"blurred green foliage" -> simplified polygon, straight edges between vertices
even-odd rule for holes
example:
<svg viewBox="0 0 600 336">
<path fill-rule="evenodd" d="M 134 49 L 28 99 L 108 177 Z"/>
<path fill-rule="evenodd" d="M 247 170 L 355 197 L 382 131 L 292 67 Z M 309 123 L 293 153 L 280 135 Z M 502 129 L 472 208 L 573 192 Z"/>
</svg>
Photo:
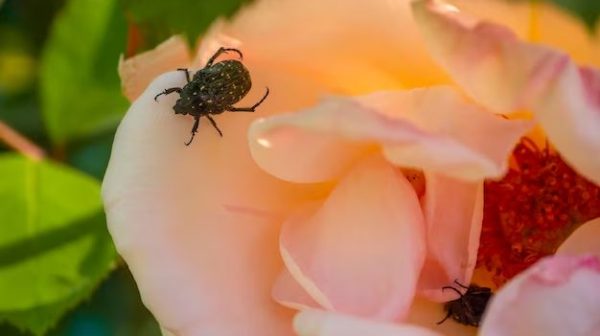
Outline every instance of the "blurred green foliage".
<svg viewBox="0 0 600 336">
<path fill-rule="evenodd" d="M 142 305 L 133 279 L 126 268 L 119 268 L 109 276 L 107 280 L 101 284 L 90 299 L 85 301 L 75 310 L 60 321 L 58 325 L 47 333 L 48 336 L 161 336 L 158 325 L 151 315 Z M 6 324 L 0 326 L 0 335 L 5 336 L 19 335 L 24 336 L 30 334 L 21 332 L 14 326 Z"/>
<path fill-rule="evenodd" d="M 61 146 L 76 138 L 97 134 L 102 131 L 113 129 L 118 123 L 127 107 L 127 101 L 120 93 L 120 82 L 116 70 L 118 62 L 118 56 L 124 49 L 126 42 L 126 25 L 124 15 L 116 0 L 79 0 L 69 1 L 55 20 L 48 38 L 47 45 L 42 55 L 40 67 L 40 85 L 44 120 L 51 139 L 56 145 Z"/>
<path fill-rule="evenodd" d="M 0 298 L 0 320 L 6 320 L 21 328 L 30 330 L 37 334 L 43 334 L 65 311 L 89 296 L 91 292 L 114 266 L 116 254 L 107 231 L 99 195 L 100 187 L 98 181 L 67 167 L 46 161 L 36 161 L 13 154 L 0 155 L 0 176 L 11 176 L 0 180 L 0 217 L 3 223 L 0 239 L 0 287 L 2 291 Z"/>
<path fill-rule="evenodd" d="M 0 0 L 0 120 L 44 149 L 50 156 L 37 162 L 13 153 L 0 142 L 0 323 L 0 336 L 48 335 L 53 336 L 160 336 L 157 323 L 143 306 L 131 275 L 116 255 L 107 232 L 99 194 L 99 186 L 107 165 L 116 126 L 129 105 L 121 93 L 116 68 L 121 54 L 131 55 L 153 47 L 173 34 L 183 34 L 192 45 L 215 18 L 230 15 L 248 0 Z M 579 17 L 591 28 L 597 23 L 600 12 L 600 0 L 546 0 L 556 3 Z"/>
<path fill-rule="evenodd" d="M 587 26 L 591 31 L 593 31 L 600 17 L 600 1 L 596 0 L 551 0 L 551 1 L 569 11 L 581 19 Z"/>
<path fill-rule="evenodd" d="M 122 0 L 129 19 L 138 26 L 143 32 L 142 50 L 150 48 L 174 34 L 181 34 L 187 37 L 188 41 L 194 45 L 199 36 L 216 17 L 232 15 L 240 6 L 245 0 L 214 0 L 210 1 L 176 0 L 167 1 L 153 0 Z"/>
<path fill-rule="evenodd" d="M 567 12 L 578 18 L 588 29 L 593 34 L 600 18 L 600 1 L 596 0 L 508 0 L 506 1 L 537 2 L 545 2 L 552 3 L 563 9 Z"/>
</svg>

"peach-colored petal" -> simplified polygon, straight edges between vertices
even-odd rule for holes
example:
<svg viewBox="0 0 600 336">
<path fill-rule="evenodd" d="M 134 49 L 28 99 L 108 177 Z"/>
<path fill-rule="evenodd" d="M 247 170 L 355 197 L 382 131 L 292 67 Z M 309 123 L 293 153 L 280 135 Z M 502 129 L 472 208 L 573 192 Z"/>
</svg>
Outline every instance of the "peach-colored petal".
<svg viewBox="0 0 600 336">
<path fill-rule="evenodd" d="M 434 57 L 450 74 L 455 81 L 459 84 L 475 99 L 498 112 L 507 113 L 528 106 L 532 101 L 532 97 L 539 93 L 545 83 L 554 78 L 567 58 L 549 48 L 521 43 L 513 33 L 504 27 L 486 22 L 479 22 L 456 9 L 431 0 L 420 0 L 413 3 L 413 12 L 425 39 Z"/>
<path fill-rule="evenodd" d="M 380 157 L 375 156 L 360 163 L 338 184 L 324 204 L 316 210 L 308 209 L 289 219 L 284 225 L 281 236 L 281 250 L 285 265 L 296 280 L 314 300 L 326 309 L 351 314 L 379 319 L 395 319 L 406 315 L 415 293 L 418 275 L 425 257 L 423 219 L 417 198 L 410 184 L 401 173 L 393 168 Z"/>
<path fill-rule="evenodd" d="M 455 281 L 465 284 L 471 283 L 471 277 L 475 268 L 483 215 L 483 182 L 473 182 L 469 183 L 435 174 L 426 173 L 426 190 L 424 202 L 424 210 L 427 227 L 427 241 L 428 255 L 419 284 L 420 288 L 425 296 L 433 300 L 442 302 L 455 299 L 454 293 L 442 291 L 441 287 L 451 285 Z"/>
<path fill-rule="evenodd" d="M 294 278 L 286 268 L 280 274 L 275 283 L 272 293 L 274 299 L 279 303 L 285 306 L 295 309 L 300 310 L 312 308 L 322 308 L 301 286 Z"/>
<path fill-rule="evenodd" d="M 574 63 L 565 63 L 563 71 L 555 80 L 548 84 L 548 88 L 535 103 L 533 108 L 536 116 L 552 143 L 558 150 L 568 163 L 573 165 L 578 172 L 600 186 L 600 132 L 600 71 L 596 69 L 577 67 Z"/>
<path fill-rule="evenodd" d="M 413 4 L 414 13 L 435 58 L 473 98 L 496 111 L 507 113 L 521 109 L 531 109 L 552 143 L 561 153 L 563 157 L 583 175 L 600 184 L 600 156 L 594 154 L 600 152 L 600 72 L 591 68 L 579 67 L 565 54 L 545 46 L 530 44 L 521 41 L 509 30 L 501 26 L 486 22 L 477 22 L 433 1 L 421 0 Z"/>
<path fill-rule="evenodd" d="M 190 52 L 185 39 L 181 36 L 176 35 L 163 42 L 156 48 L 127 59 L 120 57 L 118 68 L 119 75 L 121 79 L 124 94 L 131 102 L 138 98 L 154 78 L 163 73 L 168 71 L 172 71 L 178 68 L 184 68 L 188 66 L 191 60 Z"/>
<path fill-rule="evenodd" d="M 270 65 L 275 73 L 291 73 L 317 79 L 330 88 L 330 92 L 353 94 L 385 89 L 427 86 L 447 82 L 447 77 L 432 61 L 419 36 L 411 15 L 409 1 L 367 1 L 357 0 L 335 1 L 307 0 L 302 1 L 288 0 L 264 0 L 255 2 L 241 9 L 229 23 L 219 22 L 210 30 L 211 34 L 218 34 L 241 42 L 240 46 L 248 57 Z"/>
<path fill-rule="evenodd" d="M 596 218 L 583 224 L 577 229 L 561 244 L 556 253 L 559 254 L 569 254 L 573 255 L 582 254 L 587 254 L 589 253 L 594 254 L 600 257 L 600 218 Z"/>
<path fill-rule="evenodd" d="M 512 30 L 520 39 L 531 42 L 540 43 L 565 51 L 579 63 L 600 66 L 600 36 L 592 33 L 578 17 L 549 1 L 516 1 L 494 0 L 447 0 L 462 11 L 472 14 L 480 19 L 496 23 Z"/>
<path fill-rule="evenodd" d="M 271 107 L 286 104 L 297 104 L 304 99 L 315 99 L 308 84 L 288 76 L 277 80 L 257 71 L 252 74 L 259 83 L 269 77 L 274 93 L 256 114 L 223 114 L 215 118 L 224 133 L 222 139 L 206 120 L 202 120 L 199 132 L 191 146 L 186 147 L 193 121 L 190 117 L 175 115 L 172 109 L 176 96 L 162 96 L 156 103 L 153 96 L 166 87 L 179 86 L 186 81 L 180 72 L 171 72 L 158 77 L 134 103 L 121 124 L 115 138 L 111 159 L 103 185 L 103 194 L 109 227 L 117 248 L 132 270 L 144 301 L 163 327 L 178 335 L 291 335 L 291 313 L 271 299 L 271 287 L 283 265 L 278 255 L 278 234 L 283 215 L 305 198 L 312 198 L 320 191 L 308 185 L 301 189 L 271 177 L 255 165 L 248 151 L 246 131 L 251 120 L 262 113 L 273 113 Z M 307 97 L 294 100 L 285 94 L 284 87 L 306 88 Z"/>
<path fill-rule="evenodd" d="M 160 327 L 162 336 L 176 336 L 175 334 L 168 330 L 163 327 Z"/>
<path fill-rule="evenodd" d="M 488 306 L 480 331 L 483 336 L 509 335 L 520 336 L 557 336 L 561 335 L 584 336 L 598 335 L 600 331 L 600 276 L 600 257 L 590 255 L 575 257 L 559 256 L 549 257 L 540 261 L 527 270 L 516 277 L 507 284 L 497 293 Z"/>
<path fill-rule="evenodd" d="M 420 139 L 415 145 L 403 143 L 384 143 L 384 151 L 386 158 L 397 165 L 414 167 L 465 180 L 478 181 L 484 178 L 501 177 L 508 167 L 507 159 L 519 138 L 532 126 L 531 122 L 519 120 L 506 120 L 466 101 L 450 87 L 432 87 L 425 89 L 417 89 L 402 93 L 385 92 L 377 93 L 359 98 L 360 102 L 369 108 L 386 115 L 407 120 L 420 130 L 424 131 L 429 139 Z"/>
<path fill-rule="evenodd" d="M 336 313 L 316 310 L 306 310 L 297 314 L 294 320 L 294 328 L 299 336 L 442 336 L 438 333 L 418 326 L 403 324 L 399 325 L 362 319 L 355 317 Z"/>
<path fill-rule="evenodd" d="M 446 87 L 432 87 L 434 88 L 383 92 L 353 98 L 331 97 L 315 107 L 258 121 L 252 125 L 249 135 L 252 155 L 261 167 L 279 178 L 297 182 L 319 182 L 336 178 L 377 145 L 382 146 L 387 159 L 400 166 L 419 168 L 462 179 L 473 180 L 500 176 L 507 170 L 507 158 L 518 140 L 531 126 L 530 122 L 502 119 L 466 102 L 454 91 Z"/>
<path fill-rule="evenodd" d="M 389 132 L 392 125 L 382 118 L 364 111 L 360 107 L 345 100 L 329 99 L 314 107 L 292 114 L 285 114 L 258 120 L 251 125 L 249 132 L 250 149 L 253 157 L 260 167 L 279 178 L 295 182 L 306 183 L 321 182 L 337 178 L 345 172 L 355 163 L 368 152 L 370 147 L 368 143 L 359 141 L 363 133 L 372 133 L 383 132 L 387 126 Z M 352 139 L 352 132 L 357 133 L 356 140 Z"/>
</svg>

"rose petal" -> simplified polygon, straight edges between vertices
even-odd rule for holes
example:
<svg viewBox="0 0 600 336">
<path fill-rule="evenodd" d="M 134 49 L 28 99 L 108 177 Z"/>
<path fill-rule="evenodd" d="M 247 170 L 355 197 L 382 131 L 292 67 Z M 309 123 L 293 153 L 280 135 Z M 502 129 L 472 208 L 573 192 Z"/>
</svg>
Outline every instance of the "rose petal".
<svg viewBox="0 0 600 336">
<path fill-rule="evenodd" d="M 172 72 L 157 78 L 132 106 L 120 126 L 115 138 L 112 156 L 103 185 L 103 194 L 109 227 L 117 248 L 132 270 L 144 301 L 162 326 L 179 336 L 204 334 L 233 335 L 291 335 L 291 313 L 273 301 L 270 294 L 272 285 L 282 267 L 278 252 L 278 236 L 283 213 L 321 191 L 306 185 L 301 189 L 271 177 L 256 166 L 248 152 L 246 130 L 255 114 L 224 114 L 216 118 L 225 136 L 221 138 L 206 120 L 202 120 L 195 142 L 186 147 L 193 121 L 190 117 L 174 115 L 172 107 L 176 97 L 172 95 L 154 101 L 154 95 L 167 87 L 182 85 L 185 80 L 180 72 Z M 306 88 L 307 99 L 311 99 L 311 90 L 306 83 L 288 76 L 271 82 L 274 92 L 285 92 L 284 87 Z M 258 113 L 273 113 L 272 106 L 299 103 L 282 93 L 270 96 Z M 258 71 L 252 74 L 259 83 L 266 77 Z"/>
<path fill-rule="evenodd" d="M 470 14 L 482 20 L 493 22 L 506 27 L 513 31 L 520 39 L 531 42 L 544 44 L 566 52 L 581 64 L 593 64 L 600 67 L 600 36 L 591 32 L 582 21 L 567 11 L 551 2 L 527 1 L 506 1 L 486 0 L 482 1 L 462 0 L 451 0 L 450 2 L 462 11 Z"/>
<path fill-rule="evenodd" d="M 513 33 L 501 26 L 485 22 L 477 22 L 432 1 L 423 0 L 413 3 L 413 11 L 435 58 L 474 99 L 499 112 L 507 113 L 522 109 L 531 109 L 541 124 L 553 145 L 560 151 L 564 158 L 583 175 L 600 184 L 600 156 L 594 154 L 600 152 L 600 72 L 589 68 L 579 67 L 564 54 L 548 47 L 520 42 Z"/>
<path fill-rule="evenodd" d="M 176 35 L 163 42 L 154 49 L 137 55 L 128 59 L 120 58 L 118 68 L 119 75 L 121 79 L 124 94 L 131 102 L 141 95 L 151 81 L 158 75 L 168 71 L 172 71 L 178 68 L 184 68 L 190 65 L 191 58 L 189 49 L 185 40 L 183 37 Z"/>
<path fill-rule="evenodd" d="M 560 256 L 554 256 L 542 260 L 516 277 L 502 288 L 494 297 L 487 309 L 480 332 L 482 336 L 505 335 L 525 335 L 529 336 L 542 335 L 546 336 L 561 335 L 585 336 L 598 334 L 600 323 L 600 258 L 593 256 L 572 257 Z"/>
<path fill-rule="evenodd" d="M 408 1 L 374 1 L 350 0 L 341 2 L 313 0 L 301 1 L 285 0 L 281 1 L 257 1 L 240 10 L 228 24 L 217 23 L 210 33 L 229 37 L 242 42 L 241 46 L 247 59 L 260 59 L 261 63 L 270 64 L 273 72 L 285 72 L 318 79 L 322 83 L 331 88 L 330 92 L 341 92 L 353 94 L 387 88 L 416 87 L 447 82 L 447 78 L 433 63 L 417 33 L 417 29 L 413 21 Z"/>
<path fill-rule="evenodd" d="M 384 143 L 384 151 L 387 159 L 400 166 L 409 166 L 469 181 L 478 181 L 484 178 L 500 177 L 505 173 L 508 166 L 507 159 L 521 136 L 533 126 L 530 122 L 518 120 L 507 120 L 489 113 L 478 106 L 468 103 L 452 89 L 448 87 L 432 87 L 432 88 L 412 90 L 404 94 L 378 93 L 363 97 L 360 101 L 366 106 L 383 114 L 408 120 L 420 130 L 425 131 L 429 139 L 419 140 L 416 145 L 401 143 Z"/>
<path fill-rule="evenodd" d="M 164 336 L 177 336 L 174 333 L 168 330 L 161 326 L 160 328 L 161 332 L 161 335 Z"/>
<path fill-rule="evenodd" d="M 306 183 L 322 182 L 336 178 L 342 175 L 362 157 L 370 151 L 369 144 L 356 141 L 350 138 L 351 134 L 339 134 L 343 132 L 348 133 L 360 123 L 364 127 L 356 129 L 356 133 L 376 132 L 385 127 L 386 121 L 373 118 L 356 106 L 349 105 L 346 101 L 328 100 L 316 107 L 293 114 L 279 115 L 265 119 L 259 119 L 251 125 L 249 132 L 250 149 L 253 157 L 259 166 L 268 172 L 279 178 L 295 182 Z"/>
<path fill-rule="evenodd" d="M 519 41 L 513 33 L 504 27 L 486 22 L 480 22 L 452 8 L 433 1 L 421 0 L 413 3 L 413 12 L 425 39 L 434 57 L 450 74 L 455 81 L 459 84 L 475 99 L 496 111 L 506 113 L 528 106 L 532 101 L 532 96 L 539 93 L 543 85 L 557 74 L 567 58 L 548 48 L 526 44 Z"/>
<path fill-rule="evenodd" d="M 294 322 L 294 327 L 299 336 L 364 336 L 368 335 L 373 336 L 438 336 L 442 335 L 433 331 L 413 325 L 397 325 L 389 323 L 383 323 L 375 321 L 362 319 L 346 315 L 316 310 L 305 310 L 296 315 Z"/>
<path fill-rule="evenodd" d="M 564 69 L 556 79 L 549 84 L 547 89 L 534 104 L 534 111 L 536 116 L 552 143 L 558 150 L 566 161 L 574 166 L 578 172 L 600 186 L 600 156 L 596 154 L 600 153 L 600 71 L 586 67 L 578 68 L 574 63 L 566 63 Z"/>
<path fill-rule="evenodd" d="M 420 289 L 426 297 L 432 300 L 443 302 L 455 299 L 454 293 L 442 291 L 442 287 L 450 285 L 457 281 L 464 284 L 471 283 L 471 279 L 476 262 L 483 215 L 483 183 L 469 183 L 438 175 L 426 173 L 426 189 L 424 204 L 425 219 L 427 224 L 427 245 L 428 253 L 426 263 L 419 281 Z"/>
<path fill-rule="evenodd" d="M 328 310 L 381 319 L 394 319 L 406 315 L 415 293 L 417 279 L 424 259 L 424 243 L 423 220 L 419 204 L 412 187 L 400 172 L 395 170 L 381 158 L 374 157 L 359 164 L 339 183 L 322 206 L 314 212 L 312 208 L 288 220 L 283 227 L 280 243 L 284 262 L 291 274 L 312 298 Z"/>
<path fill-rule="evenodd" d="M 279 303 L 285 306 L 295 309 L 300 310 L 312 308 L 321 308 L 321 306 L 313 299 L 310 296 L 293 277 L 287 269 L 286 269 L 281 272 L 274 285 L 272 293 L 274 299 Z"/>
<path fill-rule="evenodd" d="M 461 179 L 474 180 L 502 175 L 507 167 L 507 158 L 518 140 L 531 126 L 530 122 L 508 120 L 492 115 L 462 100 L 456 92 L 446 87 L 432 87 L 434 88 L 384 92 L 353 98 L 331 97 L 316 107 L 285 115 L 280 115 L 255 122 L 251 127 L 249 135 L 252 155 L 261 167 L 279 178 L 297 182 L 321 182 L 339 177 L 360 158 L 374 150 L 377 144 L 383 147 L 386 157 L 395 164 L 408 167 L 420 168 Z"/>
<path fill-rule="evenodd" d="M 596 218 L 583 224 L 577 229 L 561 244 L 556 253 L 559 254 L 569 254 L 574 255 L 591 253 L 600 257 L 600 218 Z"/>
</svg>

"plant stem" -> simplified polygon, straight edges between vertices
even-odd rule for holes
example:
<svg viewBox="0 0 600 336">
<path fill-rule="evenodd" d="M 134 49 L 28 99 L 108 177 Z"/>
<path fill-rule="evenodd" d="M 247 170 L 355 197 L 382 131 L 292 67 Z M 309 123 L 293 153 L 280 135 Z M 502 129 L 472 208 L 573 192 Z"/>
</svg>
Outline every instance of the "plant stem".
<svg viewBox="0 0 600 336">
<path fill-rule="evenodd" d="M 4 142 L 7 146 L 24 155 L 34 160 L 40 160 L 45 157 L 45 153 L 43 149 L 38 146 L 30 140 L 11 127 L 7 124 L 0 120 L 0 141 Z"/>
</svg>

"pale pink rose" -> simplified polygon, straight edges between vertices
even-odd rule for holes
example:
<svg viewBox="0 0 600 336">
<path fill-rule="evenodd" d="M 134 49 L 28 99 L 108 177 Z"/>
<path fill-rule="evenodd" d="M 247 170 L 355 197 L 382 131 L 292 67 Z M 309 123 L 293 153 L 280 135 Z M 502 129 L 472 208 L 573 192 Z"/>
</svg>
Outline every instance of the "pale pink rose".
<svg viewBox="0 0 600 336">
<path fill-rule="evenodd" d="M 126 97 L 134 101 L 117 132 L 103 191 L 109 227 L 117 247 L 134 274 L 144 301 L 166 332 L 178 335 L 294 335 L 294 330 L 301 335 L 399 335 L 472 334 L 477 330 L 451 322 L 435 325 L 444 315 L 439 302 L 455 298 L 440 288 L 453 282 L 470 283 L 476 263 L 483 212 L 483 180 L 503 177 L 509 166 L 508 159 L 516 143 L 539 121 L 552 143 L 575 169 L 598 184 L 599 178 L 600 122 L 600 82 L 597 70 L 580 67 L 560 51 L 525 43 L 505 28 L 489 23 L 479 24 L 450 7 L 427 1 L 406 1 L 261 0 L 244 9 L 229 22 L 217 21 L 202 40 L 195 57 L 176 36 L 152 51 L 120 63 Z M 204 118 L 193 145 L 185 147 L 193 121 L 173 114 L 175 95 L 163 96 L 157 104 L 153 97 L 166 88 L 185 85 L 184 73 L 172 71 L 149 81 L 166 70 L 182 67 L 200 68 L 219 46 L 240 47 L 253 79 L 253 90 L 238 106 L 245 106 L 259 100 L 266 85 L 272 93 L 256 113 L 225 113 L 215 118 L 225 134 L 222 139 Z M 545 41 L 591 64 L 600 65 L 600 57 L 579 53 L 592 43 L 582 39 L 586 32 L 553 8 L 538 6 L 535 11 L 551 16 L 543 24 L 574 30 L 574 38 Z M 464 0 L 455 4 L 478 13 L 492 13 L 518 32 L 531 23 L 528 5 L 509 5 L 494 1 L 471 2 Z M 511 321 L 502 303 L 492 303 L 488 327 L 499 331 L 495 319 Z M 580 296 L 598 276 L 589 280 L 562 280 Z M 529 120 L 506 119 L 496 114 L 525 110 L 532 111 Z M 497 297 L 508 296 L 519 281 L 515 278 Z M 569 275 L 594 262 L 574 262 Z M 597 306 L 590 305 L 577 312 L 586 319 Z M 521 277 L 537 277 L 536 267 Z M 295 310 L 304 310 L 292 324 Z M 562 265 L 565 259 L 544 262 Z M 544 32 L 534 34 L 543 41 Z M 437 62 L 451 75 L 449 79 Z"/>
</svg>

